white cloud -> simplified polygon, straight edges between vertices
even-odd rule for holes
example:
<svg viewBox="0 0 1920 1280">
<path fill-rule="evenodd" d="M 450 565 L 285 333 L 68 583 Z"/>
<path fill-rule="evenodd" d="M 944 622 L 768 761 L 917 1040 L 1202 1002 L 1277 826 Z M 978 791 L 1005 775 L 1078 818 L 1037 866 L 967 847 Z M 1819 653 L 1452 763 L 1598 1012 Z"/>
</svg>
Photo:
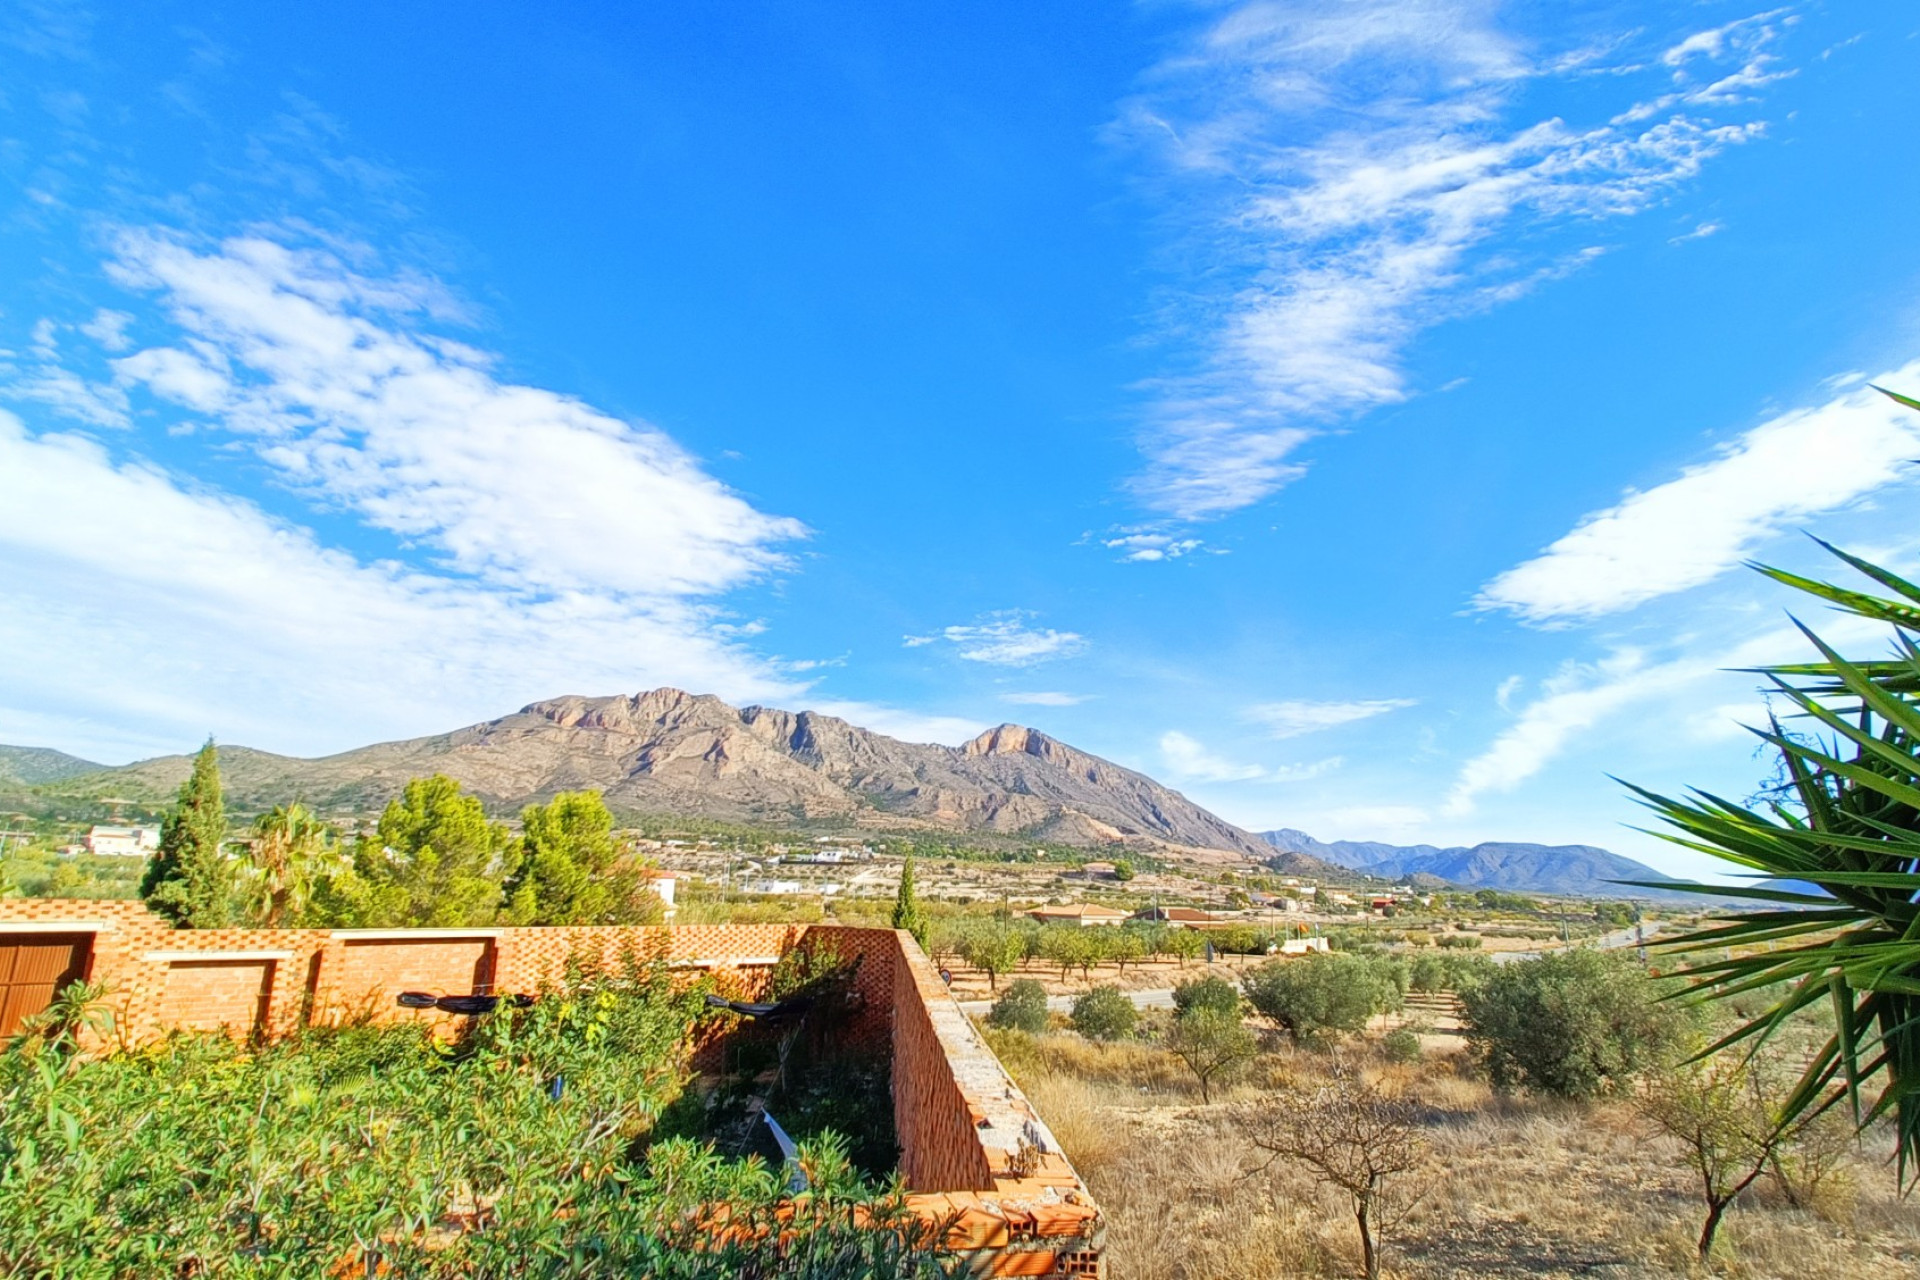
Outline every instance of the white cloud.
<svg viewBox="0 0 1920 1280">
<path fill-rule="evenodd" d="M 1623 648 L 1596 665 L 1570 663 L 1542 685 L 1542 695 L 1521 712 L 1516 722 L 1498 735 L 1488 749 L 1463 766 L 1442 808 L 1447 817 L 1460 817 L 1473 813 L 1479 797 L 1488 792 L 1508 792 L 1544 769 L 1579 734 L 1635 702 L 1667 692 L 1713 672 L 1712 663 L 1683 659 L 1650 665 L 1640 651 Z"/>
<path fill-rule="evenodd" d="M 709 476 L 669 438 L 650 426 L 621 421 L 566 395 L 496 379 L 491 356 L 435 333 L 427 323 L 457 312 L 430 281 L 364 275 L 327 249 L 295 248 L 261 236 L 234 238 L 203 252 L 176 236 L 135 230 L 119 235 L 109 272 L 122 285 L 156 293 L 185 340 L 136 352 L 114 362 L 123 381 L 201 414 L 240 436 L 290 484 L 351 509 L 369 524 L 434 549 L 450 569 L 526 590 L 673 596 L 721 591 L 783 564 L 771 545 L 805 534 L 798 522 L 762 514 Z"/>
<path fill-rule="evenodd" d="M 1265 726 L 1274 738 L 1283 739 L 1337 727 L 1415 705 L 1410 698 L 1319 702 L 1307 701 L 1284 701 L 1254 705 L 1246 710 L 1246 717 Z"/>
<path fill-rule="evenodd" d="M 961 717 L 931 715 L 903 709 L 857 701 L 830 700 L 804 704 L 819 712 L 844 719 L 858 726 L 908 742 L 957 746 L 977 736 L 991 726 L 984 722 Z"/>
<path fill-rule="evenodd" d="M 1843 506 L 1904 477 L 1920 443 L 1920 415 L 1861 385 L 1815 407 L 1782 413 L 1743 435 L 1710 461 L 1691 466 L 1678 477 L 1589 516 L 1536 557 L 1502 573 L 1483 588 L 1476 601 L 1480 608 L 1509 610 L 1530 623 L 1548 624 L 1591 619 L 1706 583 L 1751 556 L 1763 541 L 1796 521 Z M 1877 380 L 1895 390 L 1920 385 L 1920 360 Z"/>
<path fill-rule="evenodd" d="M 1295 450 L 1339 420 L 1407 397 L 1403 352 L 1416 333 L 1455 314 L 1506 301 L 1591 259 L 1594 248 L 1536 266 L 1526 258 L 1544 225 L 1631 215 L 1655 203 L 1719 152 L 1759 133 L 1757 121 L 1723 122 L 1705 114 L 1770 79 L 1761 49 L 1780 25 L 1759 18 L 1692 45 L 1673 70 L 1682 88 L 1589 128 L 1556 119 L 1510 122 L 1522 81 L 1584 67 L 1587 55 L 1531 61 L 1518 40 L 1494 25 L 1491 6 L 1468 0 L 1324 2 L 1283 5 L 1256 2 L 1236 6 L 1155 73 L 1149 91 L 1128 106 L 1122 128 L 1161 152 L 1181 208 L 1202 210 L 1194 238 L 1232 291 L 1209 295 L 1172 326 L 1177 334 L 1203 334 L 1192 370 L 1159 383 L 1145 443 L 1150 465 L 1135 487 L 1149 505 L 1183 521 L 1214 517 L 1256 502 L 1301 473 Z M 1721 76 L 1721 59 L 1745 59 L 1734 76 Z M 1696 89 L 1696 71 L 1719 79 Z"/>
<path fill-rule="evenodd" d="M 903 636 L 905 647 L 919 647 L 943 641 L 958 647 L 958 658 L 995 665 L 1025 666 L 1049 660 L 1073 656 L 1085 650 L 1087 643 L 1084 637 L 1074 632 L 1029 627 L 1026 620 L 1034 615 L 1022 610 L 1007 610 L 985 615 L 972 624 L 948 626 L 935 636 Z"/>
<path fill-rule="evenodd" d="M 1278 766 L 1266 772 L 1268 780 L 1280 783 L 1287 783 L 1313 780 L 1326 775 L 1342 767 L 1345 762 L 1344 757 L 1334 756 L 1305 764 Z"/>
<path fill-rule="evenodd" d="M 1195 739 L 1179 731 L 1169 731 L 1161 737 L 1159 744 L 1161 754 L 1169 770 L 1176 778 L 1212 782 L 1246 781 L 1265 777 L 1265 770 L 1259 766 L 1236 764 L 1211 753 Z"/>
<path fill-rule="evenodd" d="M 13 415 L 0 413 L 0 472 L 11 480 L 10 498 L 0 505 L 0 556 L 6 565 L 9 607 L 0 613 L 0 650 L 8 654 L 7 680 L 0 687 L 0 725 L 38 726 L 64 715 L 75 736 L 60 744 L 127 755 L 188 748 L 207 733 L 273 750 L 308 753 L 344 749 L 376 738 L 439 731 L 565 692 L 607 693 L 670 684 L 740 700 L 796 698 L 805 687 L 779 678 L 756 656 L 711 634 L 715 615 L 705 607 L 670 599 L 620 601 L 578 592 L 533 599 L 479 581 L 360 561 L 237 498 L 195 490 L 149 464 L 113 462 L 98 444 L 67 434 L 30 435 Z"/>
<path fill-rule="evenodd" d="M 1148 531 L 1132 531 L 1102 541 L 1102 546 L 1123 552 L 1120 558 L 1123 562 L 1153 562 L 1182 557 L 1204 546 L 1202 539 L 1187 537 L 1176 537 L 1167 533 Z"/>
<path fill-rule="evenodd" d="M 117 353 L 128 349 L 133 343 L 125 332 L 135 319 L 130 313 L 100 308 L 91 320 L 78 326 L 79 330 L 104 350 Z"/>
<path fill-rule="evenodd" d="M 1048 691 L 1010 692 L 1000 694 L 1000 700 L 1012 704 L 1051 707 L 1066 707 L 1078 705 L 1089 700 L 1089 695 L 1085 695 Z"/>
<path fill-rule="evenodd" d="M 1669 244 L 1679 244 L 1694 240 L 1707 238 L 1719 233 L 1725 229 L 1725 223 L 1716 219 L 1699 223 L 1693 230 L 1670 238 Z"/>
</svg>

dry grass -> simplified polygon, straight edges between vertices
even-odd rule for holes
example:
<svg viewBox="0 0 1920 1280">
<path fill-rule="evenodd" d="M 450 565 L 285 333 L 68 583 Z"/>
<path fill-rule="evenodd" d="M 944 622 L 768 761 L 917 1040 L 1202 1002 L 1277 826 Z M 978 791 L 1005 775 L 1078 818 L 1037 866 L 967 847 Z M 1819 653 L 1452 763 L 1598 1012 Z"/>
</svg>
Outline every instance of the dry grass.
<svg viewBox="0 0 1920 1280">
<path fill-rule="evenodd" d="M 1236 1105 L 1278 1105 L 1288 1083 L 1312 1083 L 1326 1062 L 1310 1053 L 1267 1053 L 1228 1100 L 1203 1107 L 1175 1059 L 1148 1045 L 1094 1045 L 1063 1035 L 996 1043 L 1107 1212 L 1112 1280 L 1267 1280 L 1358 1275 L 1358 1245 L 1349 1209 L 1293 1167 L 1262 1168 L 1232 1120 Z M 1587 1107 L 1529 1099 L 1502 1099 L 1445 1059 L 1401 1067 L 1363 1061 L 1365 1073 L 1421 1103 L 1432 1163 L 1419 1200 L 1387 1235 L 1386 1273 L 1400 1280 L 1437 1280 L 1441 1277 L 1690 1277 L 1703 1275 L 1693 1258 L 1701 1212 L 1675 1150 L 1649 1132 L 1625 1103 Z M 1740 1279 L 1847 1280 L 1920 1275 L 1920 1211 L 1896 1196 L 1892 1171 L 1874 1160 L 1850 1154 L 1810 1208 L 1794 1208 L 1765 1180 L 1726 1221 L 1712 1274 Z"/>
</svg>

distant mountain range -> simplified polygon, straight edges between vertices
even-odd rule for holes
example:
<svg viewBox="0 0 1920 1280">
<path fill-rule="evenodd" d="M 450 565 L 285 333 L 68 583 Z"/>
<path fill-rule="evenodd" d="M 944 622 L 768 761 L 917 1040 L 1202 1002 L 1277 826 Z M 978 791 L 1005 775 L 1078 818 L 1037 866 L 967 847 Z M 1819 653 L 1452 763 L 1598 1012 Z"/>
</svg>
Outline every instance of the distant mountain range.
<svg viewBox="0 0 1920 1280">
<path fill-rule="evenodd" d="M 328 814 L 373 814 L 411 778 L 439 772 L 451 775 L 497 810 L 510 810 L 563 790 L 597 788 L 616 811 L 778 825 L 817 819 L 879 829 L 998 834 L 1076 846 L 1129 844 L 1258 858 L 1272 854 L 1264 843 L 1151 779 L 1018 725 L 1002 725 L 959 747 L 905 743 L 824 714 L 729 705 L 715 697 L 658 689 L 628 697 L 565 697 L 536 703 L 499 719 L 428 737 L 378 744 L 315 760 L 286 757 L 237 746 L 221 746 L 221 764 L 231 807 L 251 812 L 299 798 Z M 170 798 L 189 771 L 190 756 L 163 757 L 81 776 L 47 773 L 47 780 L 73 781 L 77 790 L 138 800 Z"/>
<path fill-rule="evenodd" d="M 0 781 L 32 786 L 58 781 L 100 771 L 105 766 L 48 748 L 8 746 L 0 745 Z"/>
<path fill-rule="evenodd" d="M 1529 892 L 1616 897 L 1645 897 L 1658 891 L 1631 889 L 1609 881 L 1669 881 L 1673 879 L 1637 861 L 1594 846 L 1488 842 L 1471 847 L 1399 846 L 1376 842 L 1337 841 L 1323 842 L 1295 828 L 1264 832 L 1260 837 L 1285 857 L 1310 857 L 1371 876 L 1404 881 L 1423 876 L 1461 886 Z"/>
</svg>

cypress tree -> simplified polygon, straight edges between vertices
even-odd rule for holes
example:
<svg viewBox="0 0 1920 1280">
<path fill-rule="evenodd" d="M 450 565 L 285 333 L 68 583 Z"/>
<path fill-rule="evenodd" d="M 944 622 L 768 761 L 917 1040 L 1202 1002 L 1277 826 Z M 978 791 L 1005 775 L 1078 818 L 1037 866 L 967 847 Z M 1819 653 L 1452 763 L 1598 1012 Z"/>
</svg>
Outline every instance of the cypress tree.
<svg viewBox="0 0 1920 1280">
<path fill-rule="evenodd" d="M 140 893 L 150 907 L 182 928 L 217 928 L 233 923 L 234 868 L 222 849 L 227 835 L 216 746 L 210 737 L 194 760 L 189 778 L 182 784 L 175 805 L 163 821 L 160 847 L 144 872 Z"/>
<path fill-rule="evenodd" d="M 904 862 L 891 921 L 893 929 L 908 931 L 924 950 L 928 941 L 928 922 L 917 900 L 915 891 L 913 858 L 910 854 Z"/>
</svg>

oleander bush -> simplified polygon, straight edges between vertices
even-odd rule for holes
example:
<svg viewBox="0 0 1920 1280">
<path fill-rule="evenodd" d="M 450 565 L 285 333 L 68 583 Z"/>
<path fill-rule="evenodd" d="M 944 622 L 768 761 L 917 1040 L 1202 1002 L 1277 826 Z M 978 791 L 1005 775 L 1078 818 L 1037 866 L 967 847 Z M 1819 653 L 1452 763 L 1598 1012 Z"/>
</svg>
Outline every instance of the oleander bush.
<svg viewBox="0 0 1920 1280">
<path fill-rule="evenodd" d="M 248 1048 L 217 1034 L 179 1034 L 140 1048 L 87 1058 L 61 1026 L 18 1038 L 0 1054 L 0 1277 L 299 1276 L 878 1276 L 940 1274 L 901 1210 L 897 1187 L 877 1186 L 854 1170 L 844 1137 L 824 1131 L 800 1146 L 809 1192 L 791 1197 L 787 1172 L 758 1158 L 732 1159 L 695 1136 L 656 1140 L 655 1120 L 686 1091 L 691 1038 L 706 1016 L 702 988 L 675 991 L 663 966 L 632 960 L 608 972 L 576 972 L 528 1008 L 484 1016 L 461 1044 L 439 1044 L 418 1026 L 317 1028 L 285 1042 Z"/>
</svg>

